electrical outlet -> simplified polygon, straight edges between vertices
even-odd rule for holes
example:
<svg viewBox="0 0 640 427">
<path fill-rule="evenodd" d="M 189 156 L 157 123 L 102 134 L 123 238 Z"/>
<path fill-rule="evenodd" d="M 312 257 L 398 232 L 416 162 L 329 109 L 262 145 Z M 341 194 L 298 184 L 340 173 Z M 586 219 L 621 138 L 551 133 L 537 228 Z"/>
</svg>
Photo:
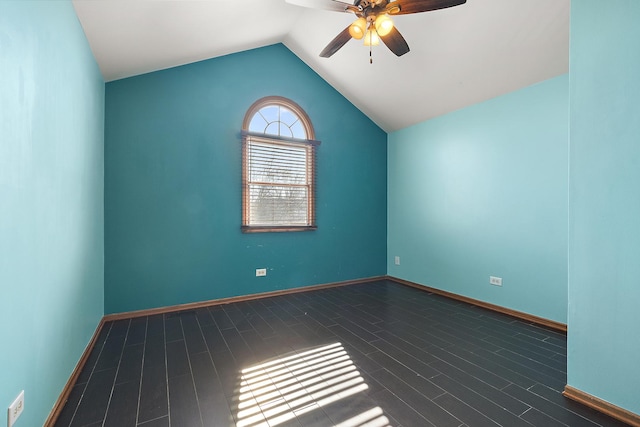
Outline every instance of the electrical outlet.
<svg viewBox="0 0 640 427">
<path fill-rule="evenodd" d="M 489 281 L 490 284 L 493 285 L 498 286 L 502 286 L 502 278 L 493 276 L 490 276 Z"/>
<path fill-rule="evenodd" d="M 24 407 L 24 389 L 14 401 L 8 408 L 7 419 L 7 423 L 8 427 L 12 427 L 15 422 L 19 417 L 23 411 Z"/>
<path fill-rule="evenodd" d="M 395 256 L 395 265 L 400 265 L 400 258 L 399 256 Z"/>
<path fill-rule="evenodd" d="M 267 274 L 266 268 L 261 268 L 263 269 L 256 269 L 256 277 L 260 277 L 268 275 Z"/>
</svg>

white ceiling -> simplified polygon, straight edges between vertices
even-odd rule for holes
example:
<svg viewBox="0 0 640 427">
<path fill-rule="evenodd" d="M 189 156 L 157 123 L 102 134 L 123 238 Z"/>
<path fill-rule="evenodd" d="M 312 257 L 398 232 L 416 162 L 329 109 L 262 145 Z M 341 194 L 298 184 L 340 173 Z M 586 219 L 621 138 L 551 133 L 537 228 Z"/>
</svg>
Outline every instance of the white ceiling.
<svg viewBox="0 0 640 427">
<path fill-rule="evenodd" d="M 304 8 L 275 0 L 73 0 L 74 6 L 105 80 L 109 81 L 281 42 L 388 133 L 568 72 L 569 65 L 569 26 L 570 0 L 469 0 L 464 5 L 437 11 L 393 17 L 394 22 L 409 44 L 412 51 L 398 58 L 382 45 L 373 48 L 373 64 L 369 64 L 369 49 L 353 39 L 329 59 L 317 56 L 327 43 L 355 19 L 352 14 Z"/>
</svg>

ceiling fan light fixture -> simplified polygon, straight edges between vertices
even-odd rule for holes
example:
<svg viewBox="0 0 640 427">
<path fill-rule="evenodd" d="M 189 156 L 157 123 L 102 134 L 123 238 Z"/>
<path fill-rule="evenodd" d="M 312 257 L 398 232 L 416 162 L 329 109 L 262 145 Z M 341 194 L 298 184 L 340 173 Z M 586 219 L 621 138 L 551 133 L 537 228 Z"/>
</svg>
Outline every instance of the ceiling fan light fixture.
<svg viewBox="0 0 640 427">
<path fill-rule="evenodd" d="M 399 57 L 409 52 L 410 48 L 402 35 L 395 27 L 392 17 L 397 14 L 412 14 L 444 9 L 464 4 L 468 0 L 352 0 L 355 4 L 351 5 L 343 0 L 284 0 L 290 3 L 313 8 L 353 13 L 357 19 L 341 31 L 320 53 L 320 57 L 329 58 L 353 38 L 358 39 L 363 39 L 365 46 L 369 46 L 370 60 L 371 64 L 371 47 L 380 44 L 380 38 L 392 53 Z"/>
<path fill-rule="evenodd" d="M 366 31 L 364 39 L 364 45 L 367 46 L 376 46 L 380 44 L 380 39 L 375 29 L 370 28 L 370 29 Z"/>
<path fill-rule="evenodd" d="M 365 34 L 366 30 L 367 23 L 365 19 L 361 17 L 354 21 L 349 28 L 349 33 L 353 38 L 358 40 L 363 38 Z"/>
<path fill-rule="evenodd" d="M 380 14 L 375 20 L 375 28 L 377 33 L 381 38 L 389 34 L 393 28 L 394 25 L 392 20 L 389 16 L 385 14 Z"/>
</svg>

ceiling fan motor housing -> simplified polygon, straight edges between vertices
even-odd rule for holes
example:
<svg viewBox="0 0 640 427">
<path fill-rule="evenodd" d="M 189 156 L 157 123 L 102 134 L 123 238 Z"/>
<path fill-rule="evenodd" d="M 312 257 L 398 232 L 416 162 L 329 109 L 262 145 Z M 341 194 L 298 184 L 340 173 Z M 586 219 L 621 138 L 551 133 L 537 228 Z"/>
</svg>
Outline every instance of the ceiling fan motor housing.
<svg viewBox="0 0 640 427">
<path fill-rule="evenodd" d="M 355 0 L 354 4 L 366 17 L 372 14 L 376 15 L 379 13 L 384 11 L 385 7 L 388 3 L 388 0 Z"/>
</svg>

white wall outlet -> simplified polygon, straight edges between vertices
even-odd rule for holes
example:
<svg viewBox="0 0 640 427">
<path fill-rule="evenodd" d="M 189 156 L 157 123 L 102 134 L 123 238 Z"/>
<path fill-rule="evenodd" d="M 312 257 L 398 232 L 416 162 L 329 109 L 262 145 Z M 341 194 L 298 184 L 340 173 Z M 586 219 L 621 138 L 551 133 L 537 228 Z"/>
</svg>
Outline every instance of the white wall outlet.
<svg viewBox="0 0 640 427">
<path fill-rule="evenodd" d="M 265 276 L 267 275 L 267 271 L 266 268 L 261 268 L 263 269 L 256 269 L 256 277 L 260 277 Z"/>
<path fill-rule="evenodd" d="M 395 256 L 394 263 L 395 261 L 395 265 L 400 265 L 400 258 L 399 256 Z"/>
<path fill-rule="evenodd" d="M 493 285 L 498 286 L 502 286 L 502 278 L 493 276 L 490 276 L 489 281 L 490 284 Z"/>
<path fill-rule="evenodd" d="M 24 407 L 24 389 L 14 401 L 8 408 L 7 419 L 7 423 L 8 427 L 12 427 L 15 422 L 19 417 L 23 411 Z"/>
</svg>

